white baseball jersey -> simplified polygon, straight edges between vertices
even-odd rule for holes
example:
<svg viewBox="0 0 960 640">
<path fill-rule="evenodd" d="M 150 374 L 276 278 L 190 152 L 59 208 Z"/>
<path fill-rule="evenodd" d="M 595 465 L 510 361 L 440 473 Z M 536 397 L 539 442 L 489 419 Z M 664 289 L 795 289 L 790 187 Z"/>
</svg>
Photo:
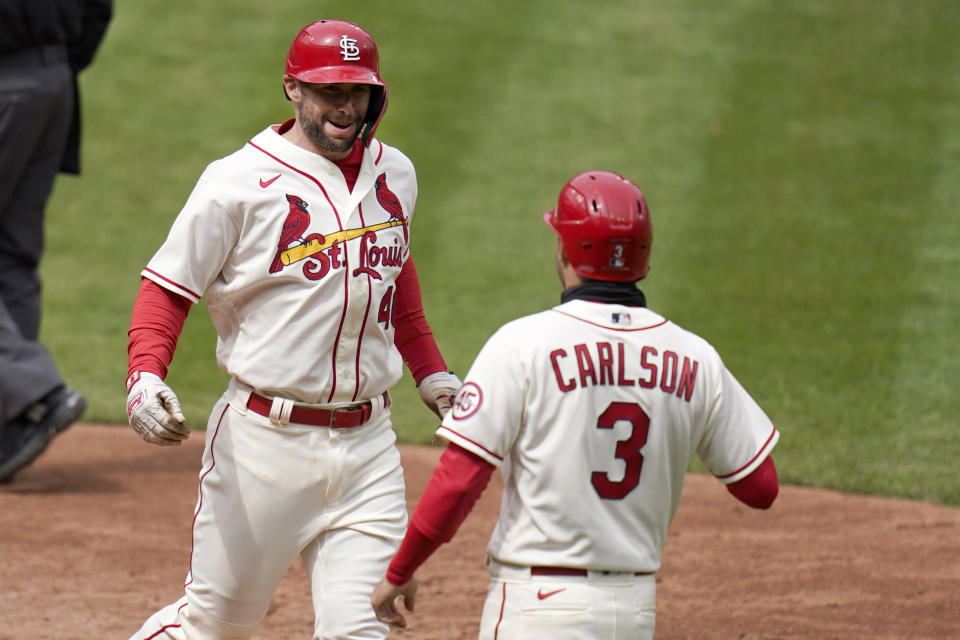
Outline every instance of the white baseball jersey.
<svg viewBox="0 0 960 640">
<path fill-rule="evenodd" d="M 141 274 L 196 303 L 204 295 L 218 336 L 217 361 L 222 369 L 254 389 L 308 403 L 352 402 L 378 396 L 400 380 L 403 361 L 393 344 L 392 306 L 396 277 L 408 255 L 409 225 L 418 192 L 413 164 L 400 151 L 374 139 L 365 151 L 356 185 L 351 193 L 339 168 L 333 163 L 288 141 L 270 126 L 235 153 L 209 164 L 173 225 L 166 240 Z"/>
<path fill-rule="evenodd" d="M 436 433 L 501 468 L 504 484 L 500 515 L 487 549 L 492 558 L 505 563 L 648 573 L 659 569 L 667 528 L 675 513 L 688 464 L 695 452 L 721 481 L 728 484 L 747 476 L 769 455 L 779 436 L 771 421 L 725 367 L 716 351 L 704 340 L 645 308 L 575 300 L 504 325 L 485 345 L 470 370 L 450 412 Z"/>
</svg>

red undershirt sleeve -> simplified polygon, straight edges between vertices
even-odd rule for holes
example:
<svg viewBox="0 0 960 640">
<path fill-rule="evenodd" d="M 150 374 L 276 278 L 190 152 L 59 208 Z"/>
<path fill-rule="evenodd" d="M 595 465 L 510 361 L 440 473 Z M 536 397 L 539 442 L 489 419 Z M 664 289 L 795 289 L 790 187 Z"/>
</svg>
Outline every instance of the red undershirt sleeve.
<svg viewBox="0 0 960 640">
<path fill-rule="evenodd" d="M 158 285 L 150 279 L 143 278 L 133 309 L 130 329 L 128 333 L 128 376 L 135 371 L 154 373 L 161 378 L 165 378 L 175 350 L 177 342 L 192 304 L 190 300 Z"/>
<path fill-rule="evenodd" d="M 440 545 L 451 540 L 488 484 L 495 467 L 469 451 L 451 443 L 447 447 L 440 459 L 423 494 L 418 503 L 403 541 L 387 572 L 387 579 L 391 584 L 400 585 L 409 582 L 415 572 Z"/>
<path fill-rule="evenodd" d="M 739 500 L 750 507 L 758 509 L 767 509 L 774 503 L 779 491 L 779 486 L 777 472 L 772 457 L 768 456 L 751 474 L 736 482 L 726 485 L 729 492 Z"/>
<path fill-rule="evenodd" d="M 446 371 L 447 367 L 437 346 L 424 314 L 421 291 L 415 265 L 411 256 L 404 263 L 396 282 L 396 290 L 393 301 L 393 323 L 395 327 L 394 342 L 416 383 L 431 373 Z"/>
</svg>

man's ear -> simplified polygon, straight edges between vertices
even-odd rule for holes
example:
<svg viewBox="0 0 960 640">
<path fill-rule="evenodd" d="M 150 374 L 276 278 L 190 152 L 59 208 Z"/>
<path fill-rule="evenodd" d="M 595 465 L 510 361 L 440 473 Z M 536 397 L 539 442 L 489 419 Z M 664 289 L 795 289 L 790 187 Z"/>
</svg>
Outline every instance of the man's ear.
<svg viewBox="0 0 960 640">
<path fill-rule="evenodd" d="M 283 77 L 283 83 L 284 91 L 288 99 L 294 102 L 299 102 L 301 95 L 301 84 L 299 80 L 291 76 L 285 75 Z"/>
<path fill-rule="evenodd" d="M 569 259 L 563 246 L 562 240 L 558 238 L 557 243 L 557 253 L 556 257 L 560 267 L 569 267 L 571 264 Z"/>
</svg>

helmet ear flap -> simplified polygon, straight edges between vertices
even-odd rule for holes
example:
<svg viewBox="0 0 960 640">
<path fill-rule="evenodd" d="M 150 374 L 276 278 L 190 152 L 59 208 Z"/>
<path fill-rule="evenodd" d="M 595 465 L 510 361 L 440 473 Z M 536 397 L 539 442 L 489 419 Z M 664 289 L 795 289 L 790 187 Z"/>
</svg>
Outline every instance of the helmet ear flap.
<svg viewBox="0 0 960 640">
<path fill-rule="evenodd" d="M 371 90 L 369 103 L 361 134 L 361 141 L 364 147 L 367 147 L 386 109 L 388 100 L 387 88 L 384 86 L 371 85 Z"/>
</svg>

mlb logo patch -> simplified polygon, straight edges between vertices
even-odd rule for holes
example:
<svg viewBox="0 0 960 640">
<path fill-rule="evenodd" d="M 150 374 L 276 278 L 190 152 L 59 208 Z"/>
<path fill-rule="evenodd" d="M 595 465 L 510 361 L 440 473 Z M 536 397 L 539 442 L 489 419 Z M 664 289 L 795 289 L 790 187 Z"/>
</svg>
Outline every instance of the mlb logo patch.
<svg viewBox="0 0 960 640">
<path fill-rule="evenodd" d="M 624 325 L 629 326 L 631 323 L 631 317 L 629 313 L 624 313 L 616 312 L 612 314 L 611 319 L 613 324 L 620 325 Z"/>
</svg>

